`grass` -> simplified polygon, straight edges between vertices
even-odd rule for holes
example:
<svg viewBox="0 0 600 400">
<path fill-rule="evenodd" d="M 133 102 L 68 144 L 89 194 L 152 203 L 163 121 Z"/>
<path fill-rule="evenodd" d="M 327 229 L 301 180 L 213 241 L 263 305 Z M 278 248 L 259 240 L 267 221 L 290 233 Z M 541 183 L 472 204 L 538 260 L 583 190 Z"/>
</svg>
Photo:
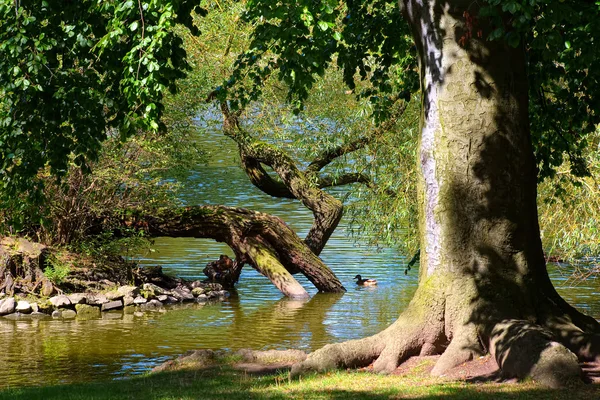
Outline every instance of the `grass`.
<svg viewBox="0 0 600 400">
<path fill-rule="evenodd" d="M 600 387 L 596 385 L 583 385 L 576 388 L 555 390 L 539 387 L 533 382 L 515 384 L 444 382 L 438 379 L 415 376 L 386 376 L 357 372 L 335 372 L 305 377 L 298 380 L 289 381 L 287 373 L 262 376 L 254 376 L 225 365 L 208 368 L 151 374 L 131 379 L 94 383 L 8 389 L 0 391 L 0 399 L 23 400 L 50 399 L 73 400 L 108 400 L 137 399 L 160 400 L 222 399 L 231 400 L 278 399 L 364 399 L 368 400 L 391 399 L 472 399 L 527 400 L 550 399 L 587 400 L 600 398 Z"/>
</svg>

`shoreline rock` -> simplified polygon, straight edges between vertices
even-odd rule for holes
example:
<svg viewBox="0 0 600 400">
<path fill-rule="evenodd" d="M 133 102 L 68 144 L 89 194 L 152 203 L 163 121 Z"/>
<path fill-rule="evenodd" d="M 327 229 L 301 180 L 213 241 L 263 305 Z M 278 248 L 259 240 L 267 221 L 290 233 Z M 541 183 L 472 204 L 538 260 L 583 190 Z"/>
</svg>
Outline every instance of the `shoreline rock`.
<svg viewBox="0 0 600 400">
<path fill-rule="evenodd" d="M 54 296 L 46 300 L 40 298 L 35 302 L 21 299 L 17 296 L 6 296 L 0 299 L 0 316 L 11 319 L 18 319 L 22 317 L 39 316 L 45 316 L 57 319 L 71 319 L 75 318 L 88 319 L 101 318 L 110 311 L 121 311 L 128 310 L 127 313 L 136 314 L 146 312 L 165 312 L 164 306 L 188 303 L 197 303 L 202 305 L 209 301 L 222 301 L 230 294 L 218 284 L 194 281 L 192 282 L 185 282 L 172 289 L 162 288 L 155 284 L 145 284 L 138 286 L 126 285 L 114 288 L 108 293 L 97 293 L 91 292 L 62 294 Z"/>
<path fill-rule="evenodd" d="M 164 312 L 164 305 L 188 303 L 198 303 L 202 305 L 208 301 L 223 301 L 228 294 L 220 284 L 200 281 L 188 281 L 163 274 L 161 267 L 139 267 L 118 257 L 103 259 L 101 264 L 92 258 L 33 242 L 24 238 L 0 237 L 0 317 L 15 319 L 37 315 L 66 319 L 77 317 L 84 318 L 99 318 L 110 311 L 127 309 L 133 314 L 144 310 Z M 54 266 L 49 261 L 68 264 L 70 269 L 68 275 L 58 283 L 49 280 L 44 271 Z M 35 272 L 28 275 L 22 272 L 26 270 Z"/>
</svg>

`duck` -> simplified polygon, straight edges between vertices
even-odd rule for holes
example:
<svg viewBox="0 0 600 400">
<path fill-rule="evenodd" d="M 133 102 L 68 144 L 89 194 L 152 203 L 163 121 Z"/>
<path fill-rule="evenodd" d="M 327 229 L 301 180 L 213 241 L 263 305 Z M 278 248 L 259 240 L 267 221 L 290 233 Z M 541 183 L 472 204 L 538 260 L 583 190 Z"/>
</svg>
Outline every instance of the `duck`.
<svg viewBox="0 0 600 400">
<path fill-rule="evenodd" d="M 357 275 L 353 278 L 356 279 L 357 279 L 357 285 L 362 286 L 375 286 L 377 285 L 377 281 L 374 279 L 362 279 L 361 275 Z"/>
</svg>

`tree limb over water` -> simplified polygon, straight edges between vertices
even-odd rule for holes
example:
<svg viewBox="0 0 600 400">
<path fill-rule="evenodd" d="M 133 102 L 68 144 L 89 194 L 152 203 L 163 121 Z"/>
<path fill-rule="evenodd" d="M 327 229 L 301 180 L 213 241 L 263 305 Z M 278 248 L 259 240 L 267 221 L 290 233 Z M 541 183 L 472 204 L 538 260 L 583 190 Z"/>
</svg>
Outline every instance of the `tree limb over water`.
<svg viewBox="0 0 600 400">
<path fill-rule="evenodd" d="M 164 210 L 152 216 L 141 215 L 125 221 L 124 224 L 143 230 L 151 236 L 207 238 L 226 243 L 234 252 L 236 258 L 235 267 L 240 272 L 243 265 L 248 264 L 270 279 L 281 292 L 290 298 L 305 298 L 309 297 L 304 288 L 293 278 L 292 273 L 302 272 L 320 292 L 344 292 L 345 289 L 337 277 L 312 251 L 282 219 L 271 215 L 246 209 L 221 206 L 198 206 L 172 210 Z"/>
</svg>

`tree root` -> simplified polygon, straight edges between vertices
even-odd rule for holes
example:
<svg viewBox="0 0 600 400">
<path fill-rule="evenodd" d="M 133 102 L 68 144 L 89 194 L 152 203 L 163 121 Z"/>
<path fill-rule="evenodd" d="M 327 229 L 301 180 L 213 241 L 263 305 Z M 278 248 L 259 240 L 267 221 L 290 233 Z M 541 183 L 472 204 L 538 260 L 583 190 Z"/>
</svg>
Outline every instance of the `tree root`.
<svg viewBox="0 0 600 400">
<path fill-rule="evenodd" d="M 564 346 L 554 340 L 552 332 L 542 327 L 523 320 L 506 320 L 496 324 L 492 332 L 490 349 L 502 371 L 503 376 L 507 378 L 521 378 L 530 377 L 542 384 L 554 388 L 581 381 L 581 371 L 577 356 Z"/>
<path fill-rule="evenodd" d="M 368 366 L 381 352 L 385 346 L 384 340 L 379 340 L 380 334 L 358 340 L 353 340 L 342 343 L 327 345 L 320 349 L 310 354 L 305 361 L 292 365 L 291 376 L 293 377 L 298 376 L 310 371 L 321 372 L 334 369 L 345 368 L 355 368 Z"/>
<path fill-rule="evenodd" d="M 472 360 L 477 356 L 483 355 L 483 349 L 478 339 L 477 329 L 473 324 L 469 324 L 459 327 L 449 345 L 436 363 L 431 373 L 432 376 L 441 376 L 450 369 L 468 361 Z"/>
</svg>

